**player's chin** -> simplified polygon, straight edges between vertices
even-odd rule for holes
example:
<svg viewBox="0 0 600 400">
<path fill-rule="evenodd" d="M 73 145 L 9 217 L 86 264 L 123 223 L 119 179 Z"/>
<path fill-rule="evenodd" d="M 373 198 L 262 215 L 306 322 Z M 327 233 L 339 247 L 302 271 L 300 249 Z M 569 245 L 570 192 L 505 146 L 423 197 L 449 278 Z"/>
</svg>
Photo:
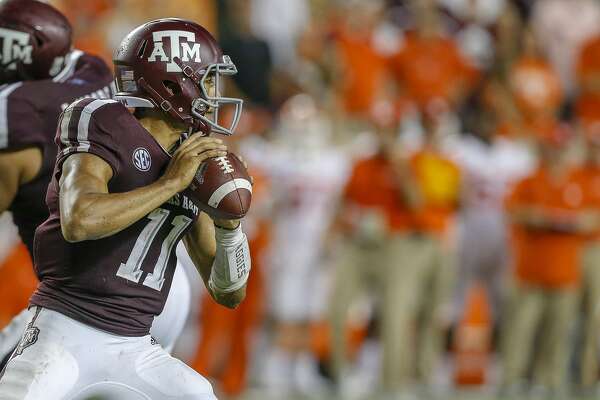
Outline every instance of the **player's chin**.
<svg viewBox="0 0 600 400">
<path fill-rule="evenodd" d="M 246 294 L 246 285 L 238 290 L 233 292 L 227 293 L 213 293 L 213 297 L 216 302 L 221 305 L 230 309 L 235 309 L 242 303 L 245 298 Z"/>
</svg>

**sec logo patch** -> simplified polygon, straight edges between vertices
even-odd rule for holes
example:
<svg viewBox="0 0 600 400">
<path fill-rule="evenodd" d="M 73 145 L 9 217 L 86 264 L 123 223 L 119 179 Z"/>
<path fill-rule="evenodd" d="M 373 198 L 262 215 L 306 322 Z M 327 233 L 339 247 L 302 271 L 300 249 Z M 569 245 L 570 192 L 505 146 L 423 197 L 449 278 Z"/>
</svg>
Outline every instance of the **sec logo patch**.
<svg viewBox="0 0 600 400">
<path fill-rule="evenodd" d="M 135 150 L 132 158 L 134 166 L 139 170 L 143 172 L 148 171 L 151 167 L 151 158 L 150 154 L 148 150 L 140 147 Z"/>
</svg>

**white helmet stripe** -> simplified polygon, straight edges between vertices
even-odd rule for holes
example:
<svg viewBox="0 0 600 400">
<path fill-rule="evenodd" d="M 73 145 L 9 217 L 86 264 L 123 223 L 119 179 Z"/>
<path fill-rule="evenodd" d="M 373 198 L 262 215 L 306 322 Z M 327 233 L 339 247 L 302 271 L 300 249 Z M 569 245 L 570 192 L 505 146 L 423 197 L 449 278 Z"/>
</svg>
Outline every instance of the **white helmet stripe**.
<svg viewBox="0 0 600 400">
<path fill-rule="evenodd" d="M 251 182 L 245 179 L 241 178 L 237 178 L 233 180 L 226 182 L 213 192 L 208 201 L 208 204 L 210 207 L 217 208 L 225 196 L 237 189 L 246 189 L 252 193 L 252 187 Z"/>
</svg>

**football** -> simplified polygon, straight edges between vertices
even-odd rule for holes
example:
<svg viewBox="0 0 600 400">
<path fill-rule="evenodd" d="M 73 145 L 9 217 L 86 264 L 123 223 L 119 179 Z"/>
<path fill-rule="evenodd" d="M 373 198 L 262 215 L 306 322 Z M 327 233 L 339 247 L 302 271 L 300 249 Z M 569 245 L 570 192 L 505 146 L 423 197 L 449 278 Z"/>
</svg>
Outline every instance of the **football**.
<svg viewBox="0 0 600 400">
<path fill-rule="evenodd" d="M 230 152 L 226 156 L 209 159 L 201 164 L 189 187 L 193 195 L 201 204 L 202 210 L 212 217 L 220 219 L 239 219 L 245 216 L 251 206 L 252 188 L 251 179 L 242 161 L 234 154 Z"/>
</svg>

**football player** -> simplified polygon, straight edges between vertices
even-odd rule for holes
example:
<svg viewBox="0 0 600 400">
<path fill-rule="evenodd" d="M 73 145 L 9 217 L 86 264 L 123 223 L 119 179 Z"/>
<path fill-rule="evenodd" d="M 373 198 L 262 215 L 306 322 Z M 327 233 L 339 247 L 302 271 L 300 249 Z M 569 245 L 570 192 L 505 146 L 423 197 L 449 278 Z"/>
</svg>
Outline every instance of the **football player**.
<svg viewBox="0 0 600 400">
<path fill-rule="evenodd" d="M 0 378 L 0 398 L 7 394 L 16 399 L 65 399 L 94 397 L 128 399 L 215 399 L 209 382 L 154 343 L 149 333 L 153 318 L 161 312 L 171 285 L 176 265 L 175 246 L 182 238 L 213 299 L 226 306 L 235 307 L 242 301 L 250 268 L 247 240 L 238 220 L 214 220 L 200 211 L 200 205 L 188 187 L 200 164 L 206 159 L 226 155 L 226 147 L 220 139 L 206 136 L 211 132 L 232 134 L 241 112 L 242 100 L 222 97 L 219 92 L 221 77 L 237 73 L 235 65 L 222 52 L 211 34 L 196 23 L 178 19 L 159 19 L 135 28 L 123 41 L 114 56 L 117 92 L 115 100 L 83 99 L 72 103 L 61 115 L 57 137 L 59 152 L 47 196 L 50 217 L 36 230 L 34 255 L 41 282 L 31 300 L 32 316 L 21 341 Z M 235 118 L 227 125 L 219 121 L 218 111 L 227 105 L 233 106 Z"/>
<path fill-rule="evenodd" d="M 45 202 L 46 190 L 51 179 L 57 151 L 54 141 L 59 115 L 74 100 L 82 97 L 107 98 L 112 95 L 113 79 L 111 71 L 101 59 L 72 48 L 72 30 L 68 21 L 60 12 L 49 5 L 35 0 L 8 0 L 0 5 L 0 38 L 3 44 L 0 65 L 0 82 L 5 85 L 0 87 L 0 213 L 8 209 L 12 213 L 22 239 L 33 258 L 33 241 L 35 229 L 49 216 Z M 178 268 L 174 280 L 174 289 L 163 312 L 153 324 L 152 334 L 165 349 L 171 351 L 187 319 L 191 297 L 188 279 L 183 269 Z M 19 341 L 29 317 L 29 311 L 25 310 L 0 332 L 0 370 Z"/>
<path fill-rule="evenodd" d="M 0 39 L 2 43 L 0 66 L 0 157 L 0 213 L 10 209 L 21 237 L 33 257 L 34 230 L 49 216 L 44 199 L 54 166 L 57 150 L 54 140 L 58 117 L 64 108 L 75 99 L 86 96 L 101 97 L 110 97 L 112 75 L 105 63 L 98 58 L 72 48 L 70 24 L 62 14 L 47 4 L 31 0 L 15 1 L 4 1 L 0 6 Z M 0 333 L 0 362 L 16 346 L 24 329 L 28 314 L 25 310 L 5 329 Z"/>
<path fill-rule="evenodd" d="M 276 272 L 270 276 L 269 289 L 271 312 L 274 321 L 274 338 L 272 346 L 266 357 L 262 382 L 273 395 L 294 392 L 313 394 L 323 389 L 323 382 L 318 373 L 318 362 L 310 350 L 310 327 L 324 318 L 327 300 L 323 284 L 325 271 L 323 258 L 325 230 L 332 218 L 336 200 L 347 177 L 348 163 L 347 156 L 333 141 L 331 122 L 319 108 L 319 104 L 309 94 L 299 94 L 292 97 L 283 104 L 273 143 L 255 154 L 251 162 L 262 166 L 272 184 L 271 199 L 273 203 L 273 235 L 267 258 L 268 268 Z"/>
</svg>

